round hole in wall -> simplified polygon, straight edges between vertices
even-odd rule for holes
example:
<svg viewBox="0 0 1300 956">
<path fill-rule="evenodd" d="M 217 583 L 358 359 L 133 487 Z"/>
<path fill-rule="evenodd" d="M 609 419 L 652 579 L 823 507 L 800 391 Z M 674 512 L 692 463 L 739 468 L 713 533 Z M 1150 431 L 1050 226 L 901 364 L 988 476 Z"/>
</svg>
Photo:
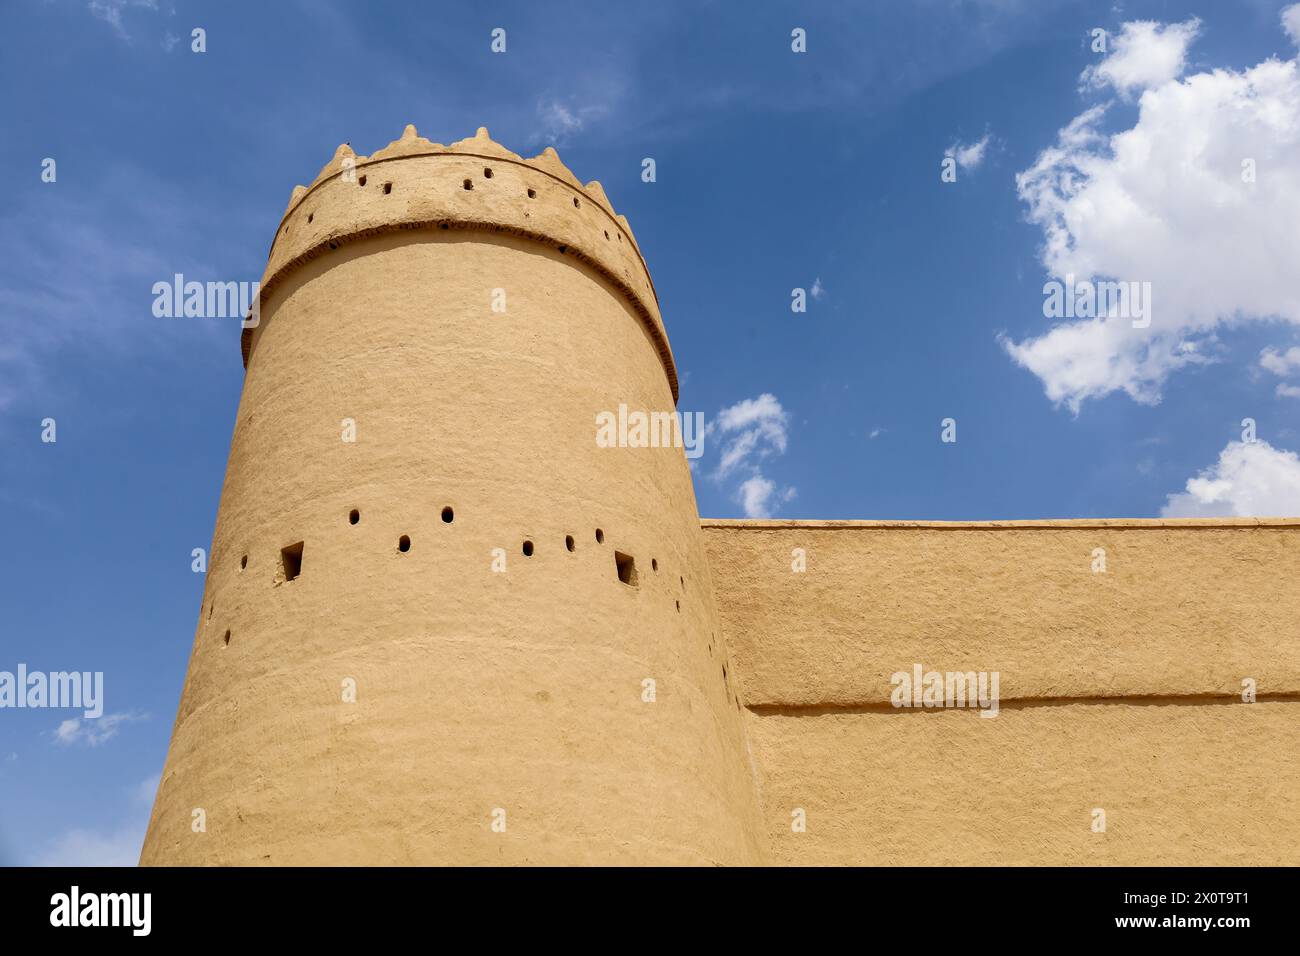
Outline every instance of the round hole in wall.
<svg viewBox="0 0 1300 956">
<path fill-rule="evenodd" d="M 308 217 L 308 223 L 312 223 L 314 219 L 314 213 L 310 213 Z"/>
<path fill-rule="evenodd" d="M 231 638 L 231 632 L 228 628 L 224 635 L 224 645 L 228 646 L 230 642 Z"/>
<path fill-rule="evenodd" d="M 604 543 L 604 533 L 602 529 L 598 528 L 595 531 L 595 538 L 598 543 Z"/>
<path fill-rule="evenodd" d="M 358 184 L 363 187 L 366 185 L 367 179 L 366 175 L 361 175 L 358 180 Z"/>
<path fill-rule="evenodd" d="M 684 577 L 679 577 L 679 580 L 683 591 L 685 591 L 685 586 Z"/>
<path fill-rule="evenodd" d="M 408 552 L 410 550 L 411 542 L 409 536 L 403 534 L 399 539 L 398 548 L 399 552 L 404 553 Z"/>
<path fill-rule="evenodd" d="M 558 248 L 559 253 L 563 254 L 567 252 L 567 245 L 559 245 Z"/>
<path fill-rule="evenodd" d="M 463 179 L 463 190 L 473 190 L 473 185 L 472 180 L 468 179 Z"/>
<path fill-rule="evenodd" d="M 445 230 L 449 229 L 449 223 L 445 221 L 439 223 L 439 228 Z"/>
<path fill-rule="evenodd" d="M 527 194 L 528 198 L 532 199 L 536 198 L 537 193 L 534 188 L 527 189 Z"/>
<path fill-rule="evenodd" d="M 392 188 L 392 182 L 384 183 L 383 192 L 386 195 L 391 194 Z"/>
<path fill-rule="evenodd" d="M 247 567 L 248 561 L 248 555 L 246 554 L 242 556 L 240 564 L 241 571 Z"/>
<path fill-rule="evenodd" d="M 575 541 L 572 535 L 566 535 L 565 542 L 566 550 L 570 552 L 575 552 Z"/>
<path fill-rule="evenodd" d="M 484 167 L 484 177 L 489 179 L 493 177 L 493 172 L 491 168 Z"/>
<path fill-rule="evenodd" d="M 454 519 L 454 514 L 453 509 L 449 506 L 442 508 L 441 514 L 441 518 L 444 523 L 452 523 Z"/>
<path fill-rule="evenodd" d="M 658 563 L 656 558 L 652 558 L 651 564 L 652 566 L 652 570 L 656 572 L 658 571 Z"/>
<path fill-rule="evenodd" d="M 533 556 L 534 550 L 533 542 L 529 540 L 524 540 L 522 547 L 522 552 L 525 556 L 529 557 Z"/>
<path fill-rule="evenodd" d="M 580 208 L 580 203 L 578 198 L 574 196 L 573 200 L 573 204 L 575 208 Z"/>
<path fill-rule="evenodd" d="M 360 517 L 358 509 L 352 509 L 349 515 L 349 520 L 350 524 L 355 525 L 359 523 L 359 519 Z"/>
<path fill-rule="evenodd" d="M 676 609 L 679 614 L 680 612 L 680 601 L 675 601 Z"/>
<path fill-rule="evenodd" d="M 607 241 L 611 238 L 607 230 L 604 230 L 604 235 Z"/>
</svg>

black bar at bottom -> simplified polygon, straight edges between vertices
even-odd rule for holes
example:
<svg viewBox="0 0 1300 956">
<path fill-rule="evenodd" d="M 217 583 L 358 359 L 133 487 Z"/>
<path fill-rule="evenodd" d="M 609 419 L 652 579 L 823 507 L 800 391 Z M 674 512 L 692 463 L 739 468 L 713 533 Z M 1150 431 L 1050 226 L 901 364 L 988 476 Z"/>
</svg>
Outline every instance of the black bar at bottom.
<svg viewBox="0 0 1300 956">
<path fill-rule="evenodd" d="M 475 935 L 456 945 L 445 933 L 448 925 L 476 934 L 479 944 L 497 945 L 510 935 L 536 946 L 625 926 L 628 936 L 614 946 L 655 949 L 698 926 L 702 934 L 734 942 L 778 932 L 810 933 L 809 942 L 829 930 L 846 931 L 865 942 L 976 948 L 1005 941 L 1056 942 L 1104 936 L 1150 942 L 1196 936 L 1230 945 L 1257 930 L 1284 932 L 1293 924 L 1292 871 L 1278 868 L 980 869 L 535 870 L 529 869 L 81 869 L 0 869 L 0 924 L 9 943 L 37 935 L 53 940 L 75 934 L 80 945 L 152 939 L 206 946 L 223 940 L 264 941 L 424 940 L 421 949 L 438 939 L 458 950 L 475 946 Z"/>
</svg>

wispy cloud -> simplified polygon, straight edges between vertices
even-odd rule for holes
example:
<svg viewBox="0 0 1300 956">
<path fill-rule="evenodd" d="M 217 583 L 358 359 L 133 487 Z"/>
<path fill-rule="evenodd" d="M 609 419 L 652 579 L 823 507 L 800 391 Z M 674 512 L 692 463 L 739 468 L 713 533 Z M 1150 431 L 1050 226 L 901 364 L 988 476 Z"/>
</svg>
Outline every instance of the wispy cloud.
<svg viewBox="0 0 1300 956">
<path fill-rule="evenodd" d="M 706 433 L 722 439 L 722 453 L 712 476 L 719 483 L 745 474 L 733 493 L 747 517 L 769 517 L 781 502 L 792 500 L 797 492 L 793 487 L 781 489 L 762 473 L 762 465 L 771 457 L 784 454 L 787 446 L 789 417 L 776 397 L 768 392 L 754 398 L 743 400 L 722 410 L 706 429 Z"/>
<path fill-rule="evenodd" d="M 157 11 L 158 7 L 157 0 L 89 0 L 88 8 L 93 16 L 109 24 L 117 35 L 124 40 L 130 38 L 123 24 L 123 12 L 129 8 L 142 8 Z"/>
<path fill-rule="evenodd" d="M 955 159 L 958 165 L 965 171 L 973 171 L 983 164 L 991 139 L 991 133 L 986 133 L 982 138 L 972 143 L 964 144 L 957 142 L 945 150 L 945 156 Z"/>
<path fill-rule="evenodd" d="M 553 98 L 538 101 L 536 113 L 537 127 L 532 137 L 533 141 L 550 145 L 566 145 L 574 136 L 587 128 L 589 124 L 609 115 L 611 108 L 611 101 L 588 102 L 578 105 Z"/>
<path fill-rule="evenodd" d="M 124 725 L 146 719 L 148 715 L 129 712 L 117 712 L 93 719 L 84 719 L 74 718 L 63 721 L 54 732 L 55 742 L 65 746 L 81 745 L 95 747 L 115 737 Z"/>
<path fill-rule="evenodd" d="M 1300 2 L 1282 9 L 1280 16 L 1284 31 L 1296 45 L 1300 47 Z"/>
<path fill-rule="evenodd" d="M 1262 350 L 1259 360 L 1260 366 L 1276 375 L 1284 377 L 1300 369 L 1300 347 L 1292 347 L 1283 352 L 1271 347 Z"/>
</svg>

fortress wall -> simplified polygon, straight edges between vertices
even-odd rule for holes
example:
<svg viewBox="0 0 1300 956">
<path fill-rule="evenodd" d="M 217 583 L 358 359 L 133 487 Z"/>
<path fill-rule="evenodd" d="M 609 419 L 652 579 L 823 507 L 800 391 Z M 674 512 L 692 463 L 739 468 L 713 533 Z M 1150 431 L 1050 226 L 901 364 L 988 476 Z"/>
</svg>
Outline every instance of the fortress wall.
<svg viewBox="0 0 1300 956">
<path fill-rule="evenodd" d="M 1025 707 L 1005 703 L 997 718 L 984 719 L 969 710 L 762 712 L 752 714 L 750 732 L 760 766 L 764 812 L 773 863 L 807 865 L 1300 865 L 1300 773 L 1296 764 L 1300 703 L 1264 699 L 1257 703 L 1077 702 Z M 791 811 L 804 808 L 807 832 L 793 833 Z M 1106 832 L 1093 832 L 1093 810 L 1105 811 Z"/>
<path fill-rule="evenodd" d="M 595 414 L 619 407 L 671 411 L 675 402 L 659 345 L 629 296 L 594 264 L 535 239 L 464 223 L 453 229 L 423 226 L 335 236 L 335 246 L 274 273 L 250 350 L 191 664 L 142 857 L 145 864 L 746 863 L 759 858 L 761 836 L 739 700 L 727 676 L 689 470 L 681 448 L 599 448 Z M 287 581 L 281 549 L 302 542 L 301 574 Z M 635 559 L 636 580 L 620 580 L 615 552 Z M 490 310 L 493 288 L 507 292 L 507 313 Z M 207 833 L 192 832 L 193 808 L 206 811 Z M 341 441 L 341 420 L 356 421 L 356 442 Z M 506 810 L 506 832 L 491 829 L 496 808 Z M 356 703 L 342 701 L 341 686 L 355 680 Z M 498 546 L 508 562 L 504 574 L 491 570 Z M 645 679 L 656 682 L 656 701 L 643 701 Z"/>
<path fill-rule="evenodd" d="M 975 863 L 1300 863 L 1300 744 L 1300 521 L 1084 521 L 965 524 L 886 522 L 705 522 L 704 529 L 714 587 L 760 770 L 760 795 L 774 862 L 916 864 Z M 971 710 L 894 709 L 890 676 L 918 663 L 928 671 L 999 671 L 1001 708 L 995 719 Z M 1241 703 L 1242 678 L 1257 681 L 1258 703 Z M 791 810 L 807 811 L 807 833 L 791 832 Z M 807 572 L 791 573 L 792 550 L 806 550 Z M 1091 831 L 1093 808 L 1107 811 L 1107 832 Z M 1096 548 L 1105 549 L 1106 573 L 1092 572 Z"/>
<path fill-rule="evenodd" d="M 1300 521 L 1259 519 L 1228 522 L 1167 521 L 954 523 L 706 522 L 704 528 L 716 592 L 747 705 L 857 705 L 889 702 L 891 674 L 920 662 L 929 670 L 1000 671 L 1003 699 L 1186 695 L 1240 695 L 1242 678 L 1254 677 L 1260 694 L 1300 694 Z M 807 572 L 791 573 L 793 549 L 806 550 Z M 1105 550 L 1106 573 L 1092 573 L 1093 551 Z"/>
</svg>

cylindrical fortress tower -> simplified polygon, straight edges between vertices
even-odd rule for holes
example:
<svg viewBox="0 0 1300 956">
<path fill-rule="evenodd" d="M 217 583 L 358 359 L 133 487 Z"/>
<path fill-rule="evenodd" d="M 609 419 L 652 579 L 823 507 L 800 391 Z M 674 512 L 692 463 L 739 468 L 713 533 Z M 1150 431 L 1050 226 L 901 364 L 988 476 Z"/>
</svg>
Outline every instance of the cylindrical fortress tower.
<svg viewBox="0 0 1300 956">
<path fill-rule="evenodd" d="M 677 378 L 652 283 L 626 220 L 615 215 L 598 182 L 582 186 L 550 150 L 527 161 L 479 133 L 450 146 L 431 143 L 408 126 L 401 139 L 367 158 L 342 147 L 309 188 L 297 187 L 276 235 L 262 284 L 260 322 L 243 336 L 246 371 L 191 662 L 142 856 L 143 864 L 751 864 L 762 857 L 754 784 L 733 680 L 728 675 L 688 464 L 681 448 L 599 446 L 597 414 L 675 409 Z"/>
</svg>

